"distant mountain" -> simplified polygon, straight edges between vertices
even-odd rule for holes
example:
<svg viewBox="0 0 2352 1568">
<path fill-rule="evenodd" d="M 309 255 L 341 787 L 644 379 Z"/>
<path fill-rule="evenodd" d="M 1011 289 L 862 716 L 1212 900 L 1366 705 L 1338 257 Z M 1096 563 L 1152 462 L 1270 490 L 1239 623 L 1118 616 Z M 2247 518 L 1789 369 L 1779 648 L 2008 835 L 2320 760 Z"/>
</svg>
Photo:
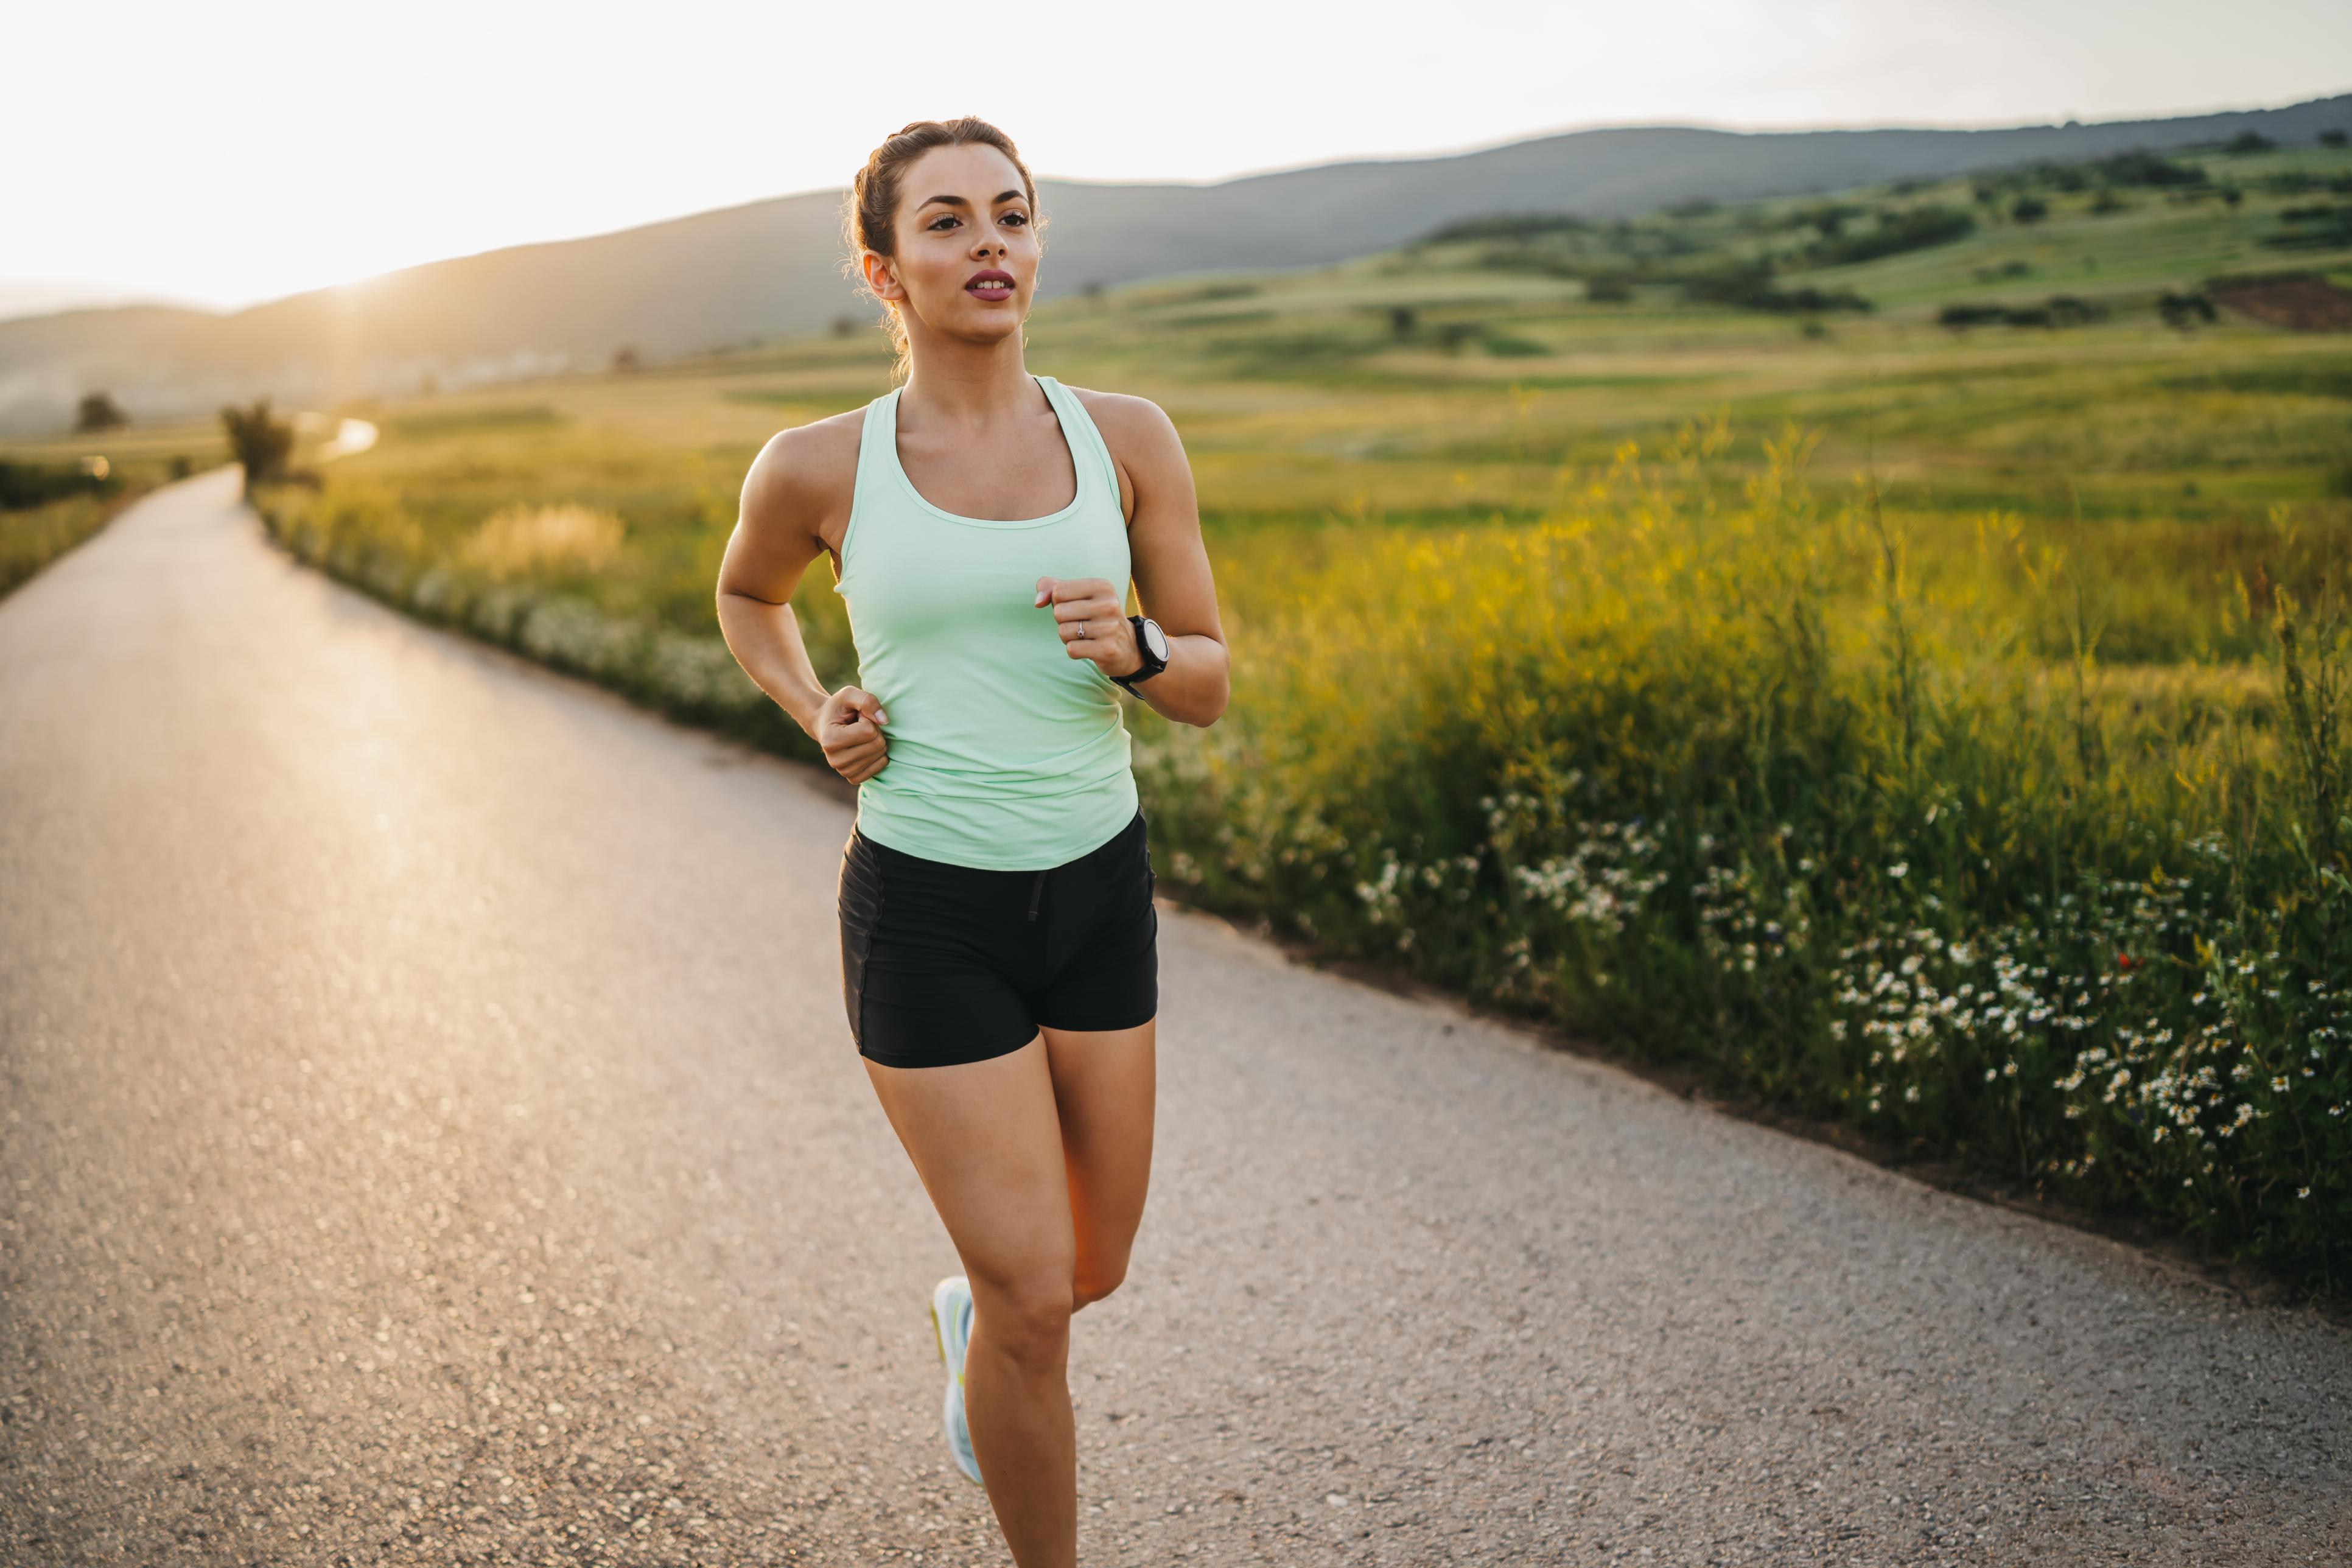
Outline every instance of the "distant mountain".
<svg viewBox="0 0 2352 1568">
<path fill-rule="evenodd" d="M 650 360 L 808 332 L 844 314 L 868 315 L 841 268 L 840 191 L 782 197 L 593 237 L 504 249 L 425 265 L 224 315 L 153 305 L 78 310 L 0 322 L 0 429 L 58 428 L 83 392 L 102 386 L 141 418 L 204 410 L 227 398 L 268 391 L 284 405 L 415 388 L 429 376 L 444 386 L 604 364 L 624 345 Z M 1040 199 L 1050 226 L 1040 297 L 1186 272 L 1321 264 L 1390 247 L 1450 221 L 1505 212 L 1560 211 L 1618 216 L 1691 199 L 1733 200 L 1836 189 L 1889 180 L 2223 141 L 2248 130 L 2291 145 L 2352 124 L 2352 94 L 2284 108 L 2148 121 L 1975 131 L 1902 130 L 1748 133 L 1669 127 L 1580 131 L 1454 156 L 1334 163 L 1207 184 L 1041 182 Z"/>
</svg>

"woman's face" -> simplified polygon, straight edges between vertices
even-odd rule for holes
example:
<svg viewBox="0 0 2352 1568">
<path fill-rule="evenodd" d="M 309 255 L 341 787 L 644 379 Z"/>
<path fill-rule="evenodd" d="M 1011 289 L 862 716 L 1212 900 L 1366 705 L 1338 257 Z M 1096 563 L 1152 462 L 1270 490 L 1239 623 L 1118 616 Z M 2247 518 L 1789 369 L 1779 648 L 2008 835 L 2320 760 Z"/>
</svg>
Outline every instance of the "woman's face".
<svg viewBox="0 0 2352 1568">
<path fill-rule="evenodd" d="M 903 172 L 895 232 L 898 255 L 885 258 L 867 251 L 862 258 L 867 282 L 878 298 L 900 300 L 909 335 L 929 329 L 972 341 L 993 342 L 1017 331 L 1030 306 L 1041 252 L 1021 174 L 1001 151 L 982 143 L 930 148 Z"/>
</svg>

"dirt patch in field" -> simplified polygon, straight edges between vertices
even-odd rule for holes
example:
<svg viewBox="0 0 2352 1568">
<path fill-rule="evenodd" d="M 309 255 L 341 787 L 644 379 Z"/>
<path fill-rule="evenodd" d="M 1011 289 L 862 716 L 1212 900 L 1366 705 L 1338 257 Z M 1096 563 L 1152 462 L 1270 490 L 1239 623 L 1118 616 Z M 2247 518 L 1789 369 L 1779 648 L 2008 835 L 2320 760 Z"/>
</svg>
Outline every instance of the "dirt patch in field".
<svg viewBox="0 0 2352 1568">
<path fill-rule="evenodd" d="M 2207 286 L 2207 294 L 2216 302 L 2269 324 L 2300 331 L 2352 331 L 2352 292 L 2315 275 L 2305 274 L 2262 279 L 2216 280 Z"/>
</svg>

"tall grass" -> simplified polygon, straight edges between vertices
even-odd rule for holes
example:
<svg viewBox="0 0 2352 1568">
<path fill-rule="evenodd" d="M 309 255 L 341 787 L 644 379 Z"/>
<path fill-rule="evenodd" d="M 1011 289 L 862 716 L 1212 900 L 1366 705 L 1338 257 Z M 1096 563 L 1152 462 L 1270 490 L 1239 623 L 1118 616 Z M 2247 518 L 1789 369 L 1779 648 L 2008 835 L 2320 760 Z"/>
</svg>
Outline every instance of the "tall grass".
<svg viewBox="0 0 2352 1568">
<path fill-rule="evenodd" d="M 2032 593 L 1993 595 L 2004 540 L 1988 530 L 1983 573 L 1929 591 L 1872 489 L 1825 502 L 1804 481 L 1805 437 L 1784 437 L 1735 501 L 1710 476 L 1729 433 L 1696 428 L 1651 459 L 1631 446 L 1584 491 L 1535 526 L 1354 535 L 1234 629 L 1235 702 L 1210 731 L 1144 723 L 1139 760 L 1170 875 L 1211 906 L 1263 912 L 1339 952 L 1391 956 L 1434 980 L 1658 1057 L 1702 1064 L 1727 1085 L 2095 1205 L 2135 1210 L 2339 1289 L 2352 1247 L 2352 942 L 2346 856 L 2347 645 L 2339 579 L 2315 613 L 2284 594 L 2245 609 L 2264 628 L 2270 673 L 2213 664 L 2118 680 L 2098 667 L 2091 586 L 2045 561 Z M 2055 620 L 2074 651 L 2065 661 L 2035 657 Z"/>
<path fill-rule="evenodd" d="M 23 507 L 0 507 L 0 597 L 8 594 L 100 530 L 109 521 L 173 474 L 172 467 L 163 461 L 140 460 L 117 465 L 103 480 L 78 492 Z"/>
<path fill-rule="evenodd" d="M 609 568 L 622 549 L 625 529 L 620 518 L 573 503 L 559 505 L 509 507 L 491 516 L 467 539 L 458 552 L 459 562 L 498 582 L 532 576 L 559 578 L 584 575 Z"/>
<path fill-rule="evenodd" d="M 37 574 L 43 567 L 97 531 L 124 504 L 120 497 L 85 495 L 67 498 L 21 510 L 0 511 L 0 595 L 4 595 Z"/>
</svg>

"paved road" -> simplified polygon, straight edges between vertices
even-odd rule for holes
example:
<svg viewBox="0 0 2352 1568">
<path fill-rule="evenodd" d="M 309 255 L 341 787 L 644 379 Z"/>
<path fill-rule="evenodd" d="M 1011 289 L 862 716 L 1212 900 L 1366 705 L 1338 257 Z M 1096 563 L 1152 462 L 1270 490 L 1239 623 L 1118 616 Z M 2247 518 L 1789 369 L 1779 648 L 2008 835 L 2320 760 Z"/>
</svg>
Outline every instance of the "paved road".
<svg viewBox="0 0 2352 1568">
<path fill-rule="evenodd" d="M 954 1259 L 858 1068 L 841 1015 L 833 898 L 849 810 L 799 769 L 667 724 L 499 653 L 421 628 L 275 554 L 219 473 L 152 498 L 0 605 L 0 1555 L 7 1564 L 1001 1563 L 981 1498 L 945 1466 L 925 1293 Z M 1486 1022 L 1302 968 L 1207 917 L 1165 915 L 1161 1157 L 1131 1283 L 1077 1321 L 1084 1562 L 1111 1563 L 2343 1563 L 2352 1534 L 2352 1335 L 2306 1315 L 2244 1308 L 2111 1243 L 1936 1193 L 1826 1149 L 1717 1115 Z"/>
</svg>

